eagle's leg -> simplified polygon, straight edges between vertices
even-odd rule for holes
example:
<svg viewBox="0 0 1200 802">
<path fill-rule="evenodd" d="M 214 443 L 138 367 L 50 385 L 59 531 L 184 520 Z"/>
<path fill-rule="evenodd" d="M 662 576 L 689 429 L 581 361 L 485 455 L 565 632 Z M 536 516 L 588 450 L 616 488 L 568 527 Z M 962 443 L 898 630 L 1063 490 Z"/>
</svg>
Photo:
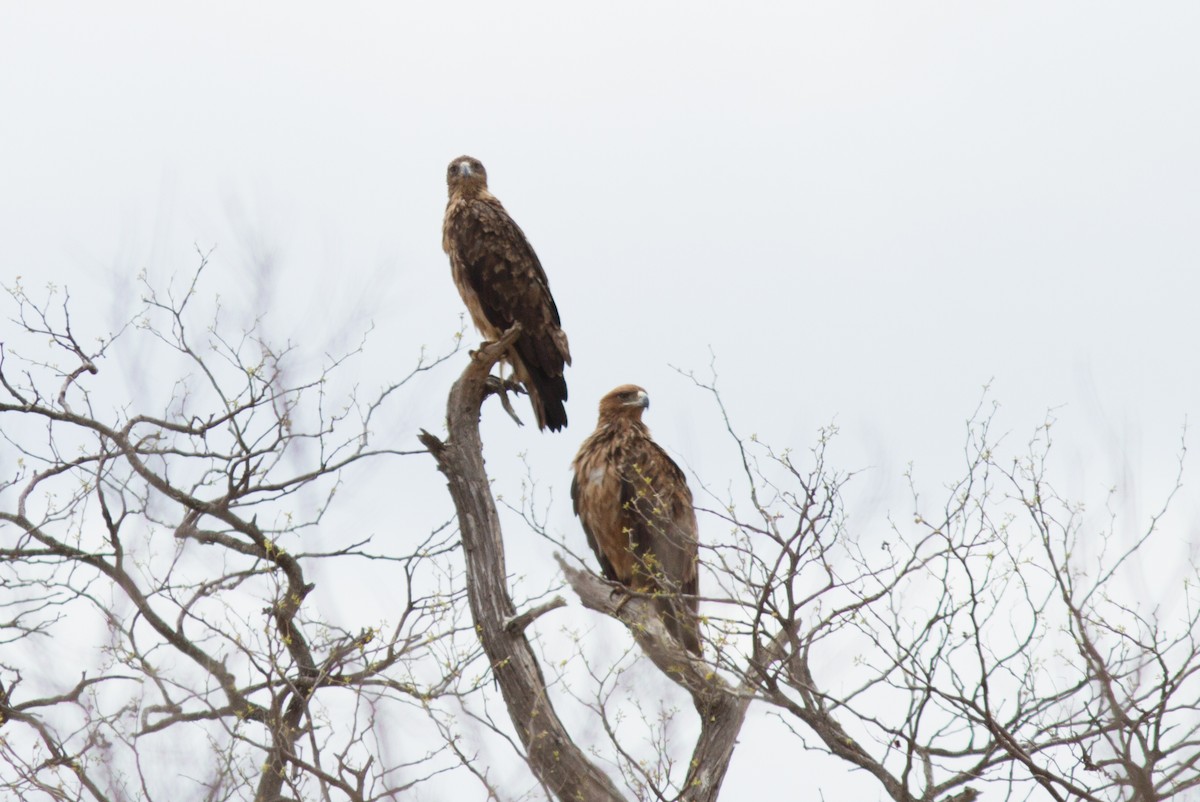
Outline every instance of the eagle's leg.
<svg viewBox="0 0 1200 802">
<path fill-rule="evenodd" d="M 614 616 L 620 613 L 621 609 L 627 604 L 632 596 L 626 591 L 620 589 L 614 588 L 613 593 L 619 592 L 621 593 L 621 597 L 614 607 L 613 612 Z"/>
<path fill-rule="evenodd" d="M 524 426 L 523 422 L 517 415 L 511 404 L 508 394 L 509 388 L 514 389 L 511 382 L 507 381 L 502 378 L 489 375 L 485 383 L 486 390 L 499 396 L 503 408 L 510 417 L 516 422 L 518 426 Z"/>
</svg>

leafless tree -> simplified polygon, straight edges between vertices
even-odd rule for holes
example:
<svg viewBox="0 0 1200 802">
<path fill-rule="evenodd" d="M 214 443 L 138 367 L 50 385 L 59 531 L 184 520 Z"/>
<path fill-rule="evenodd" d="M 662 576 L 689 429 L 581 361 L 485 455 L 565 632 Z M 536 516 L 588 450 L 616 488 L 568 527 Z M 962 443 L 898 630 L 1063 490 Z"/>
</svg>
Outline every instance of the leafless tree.
<svg viewBox="0 0 1200 802">
<path fill-rule="evenodd" d="M 612 587 L 571 550 L 580 535 L 553 531 L 533 495 L 500 510 L 483 461 L 480 408 L 499 384 L 488 376 L 520 328 L 474 352 L 449 393 L 445 434 L 424 432 L 410 451 L 376 432 L 392 401 L 446 357 L 417 357 L 410 373 L 364 393 L 354 375 L 360 348 L 314 361 L 298 348 L 266 343 L 257 320 L 236 328 L 200 299 L 206 261 L 182 287 L 157 289 L 147 281 L 142 309 L 127 325 L 101 340 L 78 335 L 65 291 L 11 286 L 0 358 L 0 790 L 17 799 L 372 800 L 427 796 L 448 787 L 426 781 L 456 773 L 487 799 L 705 801 L 746 796 L 725 781 L 751 710 L 766 711 L 792 731 L 769 786 L 788 798 L 812 795 L 789 755 L 804 749 L 870 778 L 896 802 L 968 802 L 977 798 L 1143 802 L 1186 798 L 1200 787 L 1200 663 L 1195 565 L 1185 559 L 1146 569 L 1178 535 L 1165 514 L 1182 484 L 1184 449 L 1160 510 L 1132 535 L 1122 516 L 1091 512 L 1053 487 L 1050 418 L 1018 448 L 993 432 L 994 411 L 985 404 L 968 420 L 960 476 L 932 501 L 912 483 L 912 515 L 880 521 L 850 514 L 847 489 L 856 476 L 833 466 L 834 427 L 822 430 L 809 450 L 780 450 L 737 431 L 711 378 L 697 378 L 737 456 L 733 477 L 692 479 L 702 520 L 703 658 L 686 653 L 663 628 L 654 599 Z M 416 530 L 393 498 L 385 516 L 346 516 L 371 476 L 413 456 L 428 470 L 430 454 L 447 479 L 455 512 L 444 525 Z M 506 564 L 502 525 L 528 527 L 556 544 L 563 583 L 547 591 L 518 590 Z M 140 372 L 132 361 L 154 372 L 135 393 L 119 377 Z M 521 785 L 499 747 L 521 756 L 528 780 Z M 360 603 L 366 585 L 387 609 Z M 1130 580 L 1150 573 L 1157 594 Z"/>
<path fill-rule="evenodd" d="M 445 358 L 419 356 L 411 373 L 365 396 L 348 379 L 358 349 L 308 369 L 294 347 L 275 348 L 259 338 L 257 321 L 236 334 L 196 293 L 207 264 L 204 260 L 183 287 L 158 290 L 147 284 L 140 314 L 113 335 L 96 340 L 76 334 L 67 293 L 52 286 L 38 297 L 19 284 L 7 288 L 13 311 L 0 346 L 0 572 L 0 643 L 0 797 L 27 800 L 224 799 L 381 799 L 462 764 L 453 740 L 438 738 L 430 705 L 475 691 L 486 675 L 464 607 L 456 532 L 450 524 L 423 533 L 408 531 L 402 519 L 381 546 L 370 534 L 341 530 L 333 548 L 319 547 L 343 482 L 406 454 L 374 442 L 372 426 L 401 388 Z M 350 594 L 357 580 L 381 583 L 395 607 L 345 619 L 310 602 L 317 576 L 341 580 L 329 594 Z M 144 380 L 166 397 L 156 409 L 121 394 L 122 359 L 145 358 L 145 370 L 176 369 Z M 396 721 L 419 721 L 433 735 L 418 744 L 396 737 Z"/>
<path fill-rule="evenodd" d="M 562 601 L 518 612 L 507 595 L 500 524 L 480 453 L 478 419 L 490 369 L 517 329 L 479 351 L 449 395 L 449 440 L 422 437 L 448 478 L 466 545 L 472 610 L 528 764 L 553 797 L 566 800 L 716 800 L 750 703 L 772 710 L 791 728 L 800 747 L 826 753 L 875 778 L 887 796 L 899 802 L 969 801 L 983 794 L 1006 799 L 1162 800 L 1184 795 L 1200 786 L 1200 657 L 1197 653 L 1196 567 L 1174 574 L 1180 603 L 1171 609 L 1146 609 L 1120 587 L 1120 569 L 1146 554 L 1167 506 L 1137 539 L 1122 546 L 1115 529 L 1099 534 L 1100 548 L 1084 549 L 1083 511 L 1055 494 L 1047 481 L 1048 421 L 1024 451 L 1006 463 L 991 432 L 992 413 L 981 407 L 968 423 L 964 470 L 933 513 L 913 490 L 913 517 L 882 532 L 857 531 L 844 508 L 844 485 L 853 477 L 828 465 L 831 427 L 803 457 L 737 435 L 712 381 L 695 383 L 711 394 L 740 456 L 745 493 L 712 494 L 701 509 L 727 533 L 707 543 L 707 659 L 692 659 L 662 629 L 651 602 L 613 588 L 574 559 L 558 558 L 566 579 L 584 606 L 623 622 L 647 659 L 691 697 L 698 715 L 686 744 L 670 744 L 660 727 L 651 740 L 660 759 L 634 753 L 616 730 L 622 712 L 608 677 L 592 669 L 586 673 L 597 689 L 590 709 L 610 741 L 607 752 L 581 748 L 559 721 L 549 688 L 525 630 Z M 526 504 L 517 510 L 528 525 L 570 550 Z M 807 787 L 782 761 L 777 783 Z M 692 753 L 684 762 L 667 758 L 671 749 Z"/>
</svg>

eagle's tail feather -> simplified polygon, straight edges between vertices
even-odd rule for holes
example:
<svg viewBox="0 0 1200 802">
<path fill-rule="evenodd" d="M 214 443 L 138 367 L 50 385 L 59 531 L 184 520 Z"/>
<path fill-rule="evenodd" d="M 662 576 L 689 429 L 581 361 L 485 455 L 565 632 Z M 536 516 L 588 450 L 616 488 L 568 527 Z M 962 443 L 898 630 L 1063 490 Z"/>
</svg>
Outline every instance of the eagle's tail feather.
<svg viewBox="0 0 1200 802">
<path fill-rule="evenodd" d="M 698 657 L 703 656 L 699 637 L 697 616 L 694 611 L 690 609 L 687 604 L 680 599 L 668 597 L 660 597 L 657 604 L 665 627 L 676 640 L 688 651 Z"/>
<path fill-rule="evenodd" d="M 558 431 L 567 426 L 567 414 L 565 408 L 565 401 L 567 397 L 567 389 L 565 378 L 560 375 L 556 377 L 546 375 L 543 371 L 534 368 L 530 371 L 530 380 L 526 383 L 539 429 L 544 430 L 548 428 L 553 431 Z"/>
</svg>

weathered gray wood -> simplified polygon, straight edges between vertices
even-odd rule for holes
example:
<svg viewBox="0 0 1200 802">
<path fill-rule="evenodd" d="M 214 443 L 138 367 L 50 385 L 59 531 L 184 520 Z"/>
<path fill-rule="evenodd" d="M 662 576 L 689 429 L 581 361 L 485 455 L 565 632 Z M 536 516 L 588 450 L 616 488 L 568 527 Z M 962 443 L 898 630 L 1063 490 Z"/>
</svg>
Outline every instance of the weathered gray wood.
<svg viewBox="0 0 1200 802">
<path fill-rule="evenodd" d="M 519 326 L 509 330 L 498 342 L 487 344 L 476 353 L 450 392 L 448 403 L 448 439 L 444 443 L 426 431 L 419 436 L 445 474 L 458 516 L 465 558 L 469 601 L 479 637 L 533 772 L 556 797 L 565 802 L 616 802 L 624 799 L 611 780 L 584 755 L 568 734 L 548 698 L 545 679 L 523 631 L 504 627 L 517 614 L 507 591 L 505 560 L 498 516 L 484 466 L 479 428 L 480 407 L 486 394 L 485 384 L 491 369 L 520 332 Z"/>
<path fill-rule="evenodd" d="M 624 593 L 613 594 L 613 585 L 595 574 L 574 568 L 556 554 L 558 562 L 571 586 L 585 607 L 618 619 L 625 624 L 642 650 L 665 675 L 690 693 L 701 720 L 701 732 L 693 751 L 683 792 L 680 797 L 681 802 L 713 802 L 717 799 L 753 694 L 747 683 L 736 689 L 727 684 L 706 662 L 689 654 L 666 630 L 658 608 L 650 598 Z"/>
</svg>

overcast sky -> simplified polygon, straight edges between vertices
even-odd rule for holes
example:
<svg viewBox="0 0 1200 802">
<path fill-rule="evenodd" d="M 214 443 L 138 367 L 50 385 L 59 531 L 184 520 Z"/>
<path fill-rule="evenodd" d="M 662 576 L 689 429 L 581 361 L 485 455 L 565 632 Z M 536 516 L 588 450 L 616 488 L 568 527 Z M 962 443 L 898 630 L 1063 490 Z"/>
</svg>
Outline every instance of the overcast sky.
<svg viewBox="0 0 1200 802">
<path fill-rule="evenodd" d="M 735 474 L 711 404 L 670 366 L 706 372 L 713 353 L 735 424 L 780 446 L 807 447 L 819 425 L 835 420 L 843 430 L 836 461 L 860 469 L 879 513 L 908 514 L 895 489 L 908 462 L 933 489 L 956 476 L 966 420 L 987 382 L 1001 407 L 998 428 L 1022 443 L 1051 407 L 1057 411 L 1061 489 L 1083 497 L 1117 486 L 1137 522 L 1164 493 L 1185 419 L 1200 420 L 1196 310 L 1200 285 L 1200 11 L 1195 3 L 1035 3 L 603 3 L 349 3 L 317 7 L 299 3 L 5 3 L 0 11 L 0 279 L 69 285 L 99 334 L 131 307 L 140 270 L 162 280 L 195 267 L 194 247 L 215 248 L 207 290 L 242 310 L 266 310 L 268 331 L 321 354 L 375 323 L 364 384 L 407 370 L 421 345 L 446 346 L 463 313 L 440 242 L 445 164 L 464 152 L 485 162 L 493 190 L 528 234 L 547 271 L 571 344 L 569 428 L 557 436 L 515 427 L 496 407 L 484 414 L 490 468 L 502 493 L 520 485 L 520 451 L 555 498 L 550 524 L 583 544 L 566 499 L 569 460 L 594 423 L 597 398 L 624 381 L 645 385 L 654 401 L 647 419 L 658 439 L 705 481 L 722 488 Z M 397 447 L 413 447 L 416 428 L 439 426 L 445 392 L 466 356 L 434 375 L 390 422 Z M 1195 552 L 1197 504 L 1187 498 L 1174 524 Z M 439 490 L 412 513 L 432 521 L 449 510 Z M 442 488 L 430 464 L 410 466 L 411 482 Z M 533 554 L 537 540 L 509 526 L 510 549 Z"/>
</svg>

